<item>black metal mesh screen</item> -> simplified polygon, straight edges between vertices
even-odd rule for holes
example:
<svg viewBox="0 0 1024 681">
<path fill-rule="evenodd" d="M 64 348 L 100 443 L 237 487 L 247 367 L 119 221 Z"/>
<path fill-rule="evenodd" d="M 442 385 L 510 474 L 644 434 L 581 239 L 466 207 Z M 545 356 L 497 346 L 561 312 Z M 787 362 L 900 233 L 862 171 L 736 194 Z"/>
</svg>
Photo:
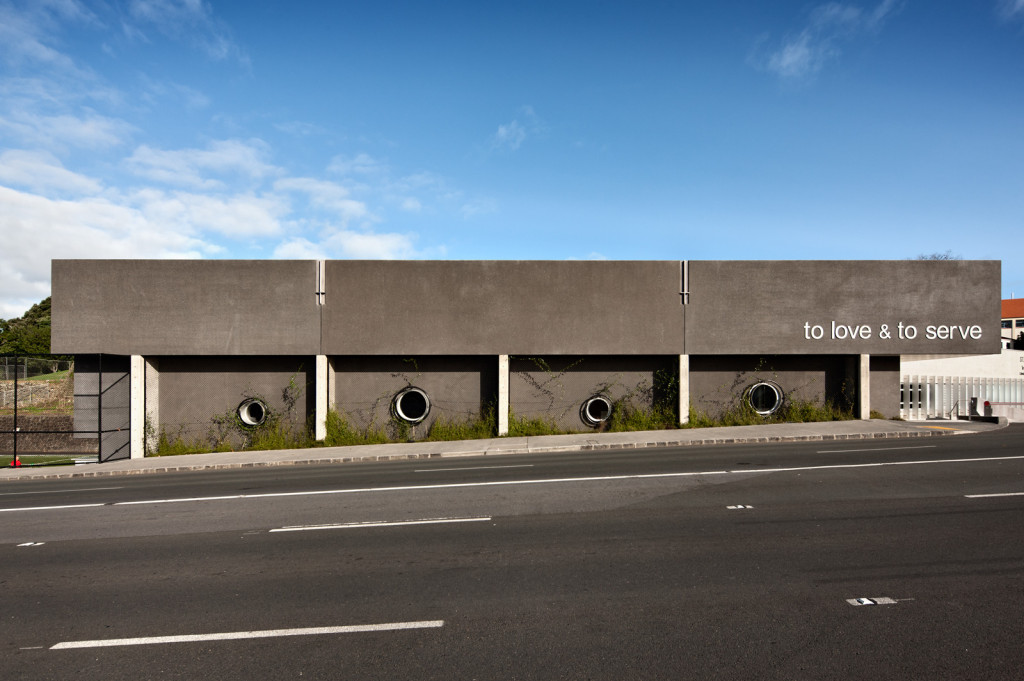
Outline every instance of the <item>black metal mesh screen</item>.
<svg viewBox="0 0 1024 681">
<path fill-rule="evenodd" d="M 90 372 L 90 358 L 86 358 L 76 373 L 76 362 L 69 357 L 49 355 L 19 356 L 0 356 L 0 465 L 48 465 L 97 460 L 98 444 L 96 421 L 97 381 L 93 378 L 91 413 L 85 409 L 87 433 L 76 433 L 76 428 L 84 427 L 76 422 L 77 387 Z"/>
<path fill-rule="evenodd" d="M 101 461 L 129 458 L 130 428 L 130 361 L 128 357 L 116 355 L 83 355 L 76 357 L 74 384 L 75 438 L 86 443 L 98 443 Z"/>
</svg>

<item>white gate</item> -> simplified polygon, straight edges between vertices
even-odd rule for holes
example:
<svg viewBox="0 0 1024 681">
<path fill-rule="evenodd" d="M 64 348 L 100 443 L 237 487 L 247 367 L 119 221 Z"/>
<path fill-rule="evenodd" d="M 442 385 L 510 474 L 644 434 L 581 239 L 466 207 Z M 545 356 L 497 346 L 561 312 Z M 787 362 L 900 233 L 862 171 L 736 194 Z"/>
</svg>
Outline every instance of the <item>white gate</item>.
<svg viewBox="0 0 1024 681">
<path fill-rule="evenodd" d="M 1001 411 L 1024 408 L 1024 378 L 999 378 L 953 377 L 908 375 L 902 377 L 900 391 L 900 417 L 909 420 L 920 420 L 932 418 L 950 418 L 999 415 Z"/>
</svg>

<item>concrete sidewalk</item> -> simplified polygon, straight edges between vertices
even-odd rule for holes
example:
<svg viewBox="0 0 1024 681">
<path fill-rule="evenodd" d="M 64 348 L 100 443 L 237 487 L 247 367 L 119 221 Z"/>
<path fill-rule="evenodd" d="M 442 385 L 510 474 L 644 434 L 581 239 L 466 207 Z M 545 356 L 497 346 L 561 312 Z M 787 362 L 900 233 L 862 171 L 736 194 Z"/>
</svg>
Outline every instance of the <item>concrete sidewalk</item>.
<svg viewBox="0 0 1024 681">
<path fill-rule="evenodd" d="M 323 464 L 429 458 L 604 450 L 608 449 L 781 442 L 849 440 L 884 438 L 910 438 L 971 433 L 998 429 L 1006 425 L 963 421 L 919 421 L 852 420 L 832 422 L 781 424 L 616 433 L 598 433 L 443 442 L 426 442 L 266 451 L 248 451 L 159 457 L 67 466 L 0 468 L 0 481 L 89 477 L 307 464 Z"/>
</svg>

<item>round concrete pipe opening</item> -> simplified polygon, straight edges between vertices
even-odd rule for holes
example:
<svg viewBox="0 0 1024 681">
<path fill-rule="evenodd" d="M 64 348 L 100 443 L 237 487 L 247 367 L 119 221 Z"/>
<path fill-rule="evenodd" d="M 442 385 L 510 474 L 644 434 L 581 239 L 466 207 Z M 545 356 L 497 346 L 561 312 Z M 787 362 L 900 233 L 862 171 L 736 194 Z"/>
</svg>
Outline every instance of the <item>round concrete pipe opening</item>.
<svg viewBox="0 0 1024 681">
<path fill-rule="evenodd" d="M 268 410 L 267 405 L 261 400 L 254 398 L 250 398 L 243 401 L 238 408 L 238 416 L 244 425 L 253 427 L 261 425 L 266 421 Z"/>
<path fill-rule="evenodd" d="M 608 398 L 599 395 L 590 398 L 584 402 L 581 408 L 581 415 L 584 422 L 591 426 L 596 426 L 606 421 L 610 418 L 612 411 L 612 404 Z"/>
<path fill-rule="evenodd" d="M 750 387 L 747 391 L 746 396 L 747 402 L 755 412 L 764 416 L 770 415 L 777 411 L 783 404 L 784 396 L 781 388 L 773 383 L 767 382 L 759 382 Z"/>
<path fill-rule="evenodd" d="M 393 399 L 393 411 L 398 418 L 406 422 L 414 424 L 423 421 L 429 413 L 431 404 L 429 398 L 423 390 L 415 387 L 409 387 L 399 392 Z"/>
</svg>

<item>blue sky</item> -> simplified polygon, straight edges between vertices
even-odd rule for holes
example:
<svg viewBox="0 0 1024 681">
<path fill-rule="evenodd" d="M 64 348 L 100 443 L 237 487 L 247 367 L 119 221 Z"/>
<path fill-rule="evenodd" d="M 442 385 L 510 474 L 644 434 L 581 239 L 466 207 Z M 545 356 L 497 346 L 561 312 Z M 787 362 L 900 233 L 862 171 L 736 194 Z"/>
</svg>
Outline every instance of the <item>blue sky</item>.
<svg viewBox="0 0 1024 681">
<path fill-rule="evenodd" d="M 946 250 L 965 258 L 1003 259 L 1003 296 L 1024 296 L 1024 0 L 944 0 L 625 2 L 300 2 L 217 0 L 0 0 L 0 317 L 14 317 L 48 294 L 50 258 L 789 259 L 903 259 Z"/>
</svg>

